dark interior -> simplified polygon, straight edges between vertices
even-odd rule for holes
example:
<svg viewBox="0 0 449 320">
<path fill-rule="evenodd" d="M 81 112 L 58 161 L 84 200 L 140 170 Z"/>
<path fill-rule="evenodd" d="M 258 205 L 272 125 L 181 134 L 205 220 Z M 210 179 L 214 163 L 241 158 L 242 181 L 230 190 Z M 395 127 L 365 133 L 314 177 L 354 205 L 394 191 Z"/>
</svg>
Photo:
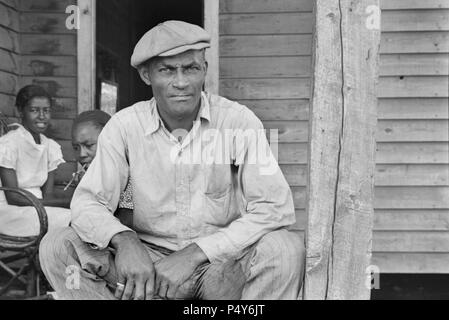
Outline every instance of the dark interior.
<svg viewBox="0 0 449 320">
<path fill-rule="evenodd" d="M 130 66 L 130 59 L 135 45 L 146 32 L 157 24 L 167 20 L 181 20 L 203 26 L 203 0 L 191 0 L 187 1 L 171 0 L 97 0 L 97 44 L 96 69 L 97 81 L 96 108 L 100 110 L 100 103 L 101 81 L 118 86 L 118 94 L 117 111 L 127 107 L 139 101 L 151 99 L 152 95 L 151 89 L 142 82 L 136 70 Z"/>
</svg>

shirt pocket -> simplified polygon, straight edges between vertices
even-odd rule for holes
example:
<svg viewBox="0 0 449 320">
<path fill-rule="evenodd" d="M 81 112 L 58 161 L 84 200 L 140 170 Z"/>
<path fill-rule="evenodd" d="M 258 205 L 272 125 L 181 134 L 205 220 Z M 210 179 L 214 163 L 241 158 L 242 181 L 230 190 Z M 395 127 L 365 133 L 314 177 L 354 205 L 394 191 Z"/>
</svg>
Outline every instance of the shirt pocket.
<svg viewBox="0 0 449 320">
<path fill-rule="evenodd" d="M 229 216 L 231 192 L 232 191 L 231 182 L 231 174 L 230 165 L 212 164 L 214 165 L 204 165 L 203 169 L 204 207 L 210 220 L 209 221 L 211 224 L 219 226 L 224 226 L 228 224 Z"/>
</svg>

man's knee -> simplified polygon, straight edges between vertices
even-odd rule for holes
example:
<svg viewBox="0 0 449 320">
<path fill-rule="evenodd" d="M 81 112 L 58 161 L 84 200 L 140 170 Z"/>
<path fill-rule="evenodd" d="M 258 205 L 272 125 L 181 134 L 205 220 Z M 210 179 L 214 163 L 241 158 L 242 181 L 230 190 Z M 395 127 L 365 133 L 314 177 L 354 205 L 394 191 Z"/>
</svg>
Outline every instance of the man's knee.
<svg viewBox="0 0 449 320">
<path fill-rule="evenodd" d="M 79 237 L 74 230 L 69 227 L 64 228 L 60 228 L 50 231 L 45 235 L 40 244 L 39 251 L 39 258 L 41 265 L 44 270 L 50 267 L 60 265 L 63 261 L 67 261 L 67 257 L 69 254 L 69 244 Z"/>
<path fill-rule="evenodd" d="M 302 270 L 305 258 L 305 249 L 303 239 L 299 233 L 283 229 L 281 230 L 273 231 L 264 236 L 258 243 L 256 249 L 257 253 L 263 256 L 266 261 L 270 260 L 280 267 L 283 266 L 290 266 L 290 268 L 281 268 L 285 270 Z"/>
</svg>

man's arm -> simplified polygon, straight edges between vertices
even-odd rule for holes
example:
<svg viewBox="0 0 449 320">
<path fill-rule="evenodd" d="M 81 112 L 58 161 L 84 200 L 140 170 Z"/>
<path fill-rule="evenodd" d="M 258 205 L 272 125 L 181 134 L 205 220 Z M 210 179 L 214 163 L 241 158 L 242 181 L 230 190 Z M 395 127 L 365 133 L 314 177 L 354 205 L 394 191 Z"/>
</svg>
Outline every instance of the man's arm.
<svg viewBox="0 0 449 320">
<path fill-rule="evenodd" d="M 247 248 L 256 242 L 269 232 L 294 224 L 296 220 L 292 195 L 289 186 L 282 173 L 277 162 L 272 153 L 264 132 L 262 123 L 251 110 L 245 109 L 239 118 L 242 122 L 237 126 L 243 130 L 254 130 L 256 139 L 248 139 L 246 144 L 242 146 L 238 139 L 234 140 L 233 150 L 236 156 L 235 163 L 238 167 L 238 183 L 243 202 L 243 206 L 246 212 L 242 216 L 231 223 L 228 227 L 221 229 L 216 233 L 199 239 L 195 241 L 204 252 L 210 261 L 222 261 L 235 258 Z"/>
</svg>

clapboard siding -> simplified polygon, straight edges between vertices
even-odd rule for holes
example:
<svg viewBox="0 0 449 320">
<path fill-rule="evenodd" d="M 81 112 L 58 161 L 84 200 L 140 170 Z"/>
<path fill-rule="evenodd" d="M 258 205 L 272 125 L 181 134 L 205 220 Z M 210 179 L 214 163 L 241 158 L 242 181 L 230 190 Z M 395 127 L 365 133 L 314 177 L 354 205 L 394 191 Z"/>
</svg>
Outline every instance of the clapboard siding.
<svg viewBox="0 0 449 320">
<path fill-rule="evenodd" d="M 374 254 L 373 261 L 380 266 L 382 272 L 396 272 L 403 273 L 428 272 L 449 273 L 449 265 L 443 266 L 449 255 L 449 157 L 448 143 L 449 139 L 448 108 L 448 61 L 449 1 L 419 1 L 403 0 L 389 1 L 385 0 L 382 4 L 382 28 L 381 61 L 379 91 L 379 117 L 377 137 L 378 145 L 376 176 L 375 228 L 373 246 Z"/>
<path fill-rule="evenodd" d="M 8 2 L 1 1 L 0 4 L 0 99 L 2 100 L 0 103 L 0 112 L 7 116 L 14 116 L 14 96 L 18 87 L 19 77 L 19 62 L 18 58 L 19 50 L 19 12 L 18 14 L 16 3 L 12 2 Z"/>
<path fill-rule="evenodd" d="M 292 189 L 297 215 L 296 229 L 304 230 L 307 219 L 304 209 L 306 196 L 307 174 L 307 156 L 310 83 L 312 61 L 311 57 L 312 49 L 311 45 L 314 20 L 312 0 L 262 1 L 258 0 L 242 1 L 230 0 L 232 1 L 220 1 L 220 94 L 231 99 L 236 100 L 252 109 L 263 122 L 267 130 L 273 129 L 278 130 L 279 143 L 277 156 L 282 170 Z"/>
<path fill-rule="evenodd" d="M 375 211 L 373 263 L 378 264 L 383 272 L 448 272 L 449 250 L 448 244 L 449 214 L 448 81 L 449 67 L 449 1 L 382 0 L 382 29 L 378 113 Z M 290 0 L 286 1 L 220 0 L 220 93 L 249 107 L 263 120 L 266 129 L 279 129 L 278 161 L 292 189 L 297 215 L 304 210 L 307 181 L 307 150 L 310 85 L 313 19 L 313 1 Z M 296 226 L 303 231 L 306 220 L 302 216 Z"/>
</svg>

